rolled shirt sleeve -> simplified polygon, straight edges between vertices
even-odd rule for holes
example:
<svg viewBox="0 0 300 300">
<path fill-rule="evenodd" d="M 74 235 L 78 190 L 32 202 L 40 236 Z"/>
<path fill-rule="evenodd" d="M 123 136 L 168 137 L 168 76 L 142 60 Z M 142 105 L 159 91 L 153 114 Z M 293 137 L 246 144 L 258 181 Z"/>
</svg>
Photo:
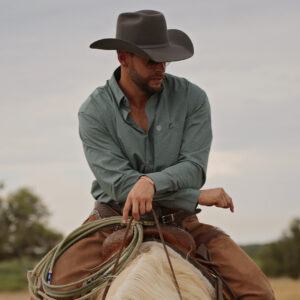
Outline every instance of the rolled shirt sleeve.
<svg viewBox="0 0 300 300">
<path fill-rule="evenodd" d="M 198 200 L 200 192 L 200 190 L 198 189 L 187 188 L 185 189 L 181 189 L 175 192 L 168 192 L 157 194 L 156 193 L 153 200 L 161 205 L 165 207 L 172 208 L 182 209 L 190 212 L 194 212 L 198 204 Z"/>
</svg>

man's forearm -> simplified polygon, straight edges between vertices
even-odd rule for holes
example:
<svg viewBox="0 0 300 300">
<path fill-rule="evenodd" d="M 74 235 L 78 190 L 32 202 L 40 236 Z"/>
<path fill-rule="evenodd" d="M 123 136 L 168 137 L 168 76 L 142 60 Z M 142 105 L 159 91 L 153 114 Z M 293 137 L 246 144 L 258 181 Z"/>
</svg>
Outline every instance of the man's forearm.
<svg viewBox="0 0 300 300">
<path fill-rule="evenodd" d="M 205 173 L 204 169 L 200 166 L 188 161 L 185 161 L 169 167 L 159 172 L 145 174 L 152 179 L 155 184 L 156 192 L 158 194 L 169 192 L 175 192 L 179 190 L 188 188 L 193 189 L 200 189 L 204 185 L 205 181 Z"/>
</svg>

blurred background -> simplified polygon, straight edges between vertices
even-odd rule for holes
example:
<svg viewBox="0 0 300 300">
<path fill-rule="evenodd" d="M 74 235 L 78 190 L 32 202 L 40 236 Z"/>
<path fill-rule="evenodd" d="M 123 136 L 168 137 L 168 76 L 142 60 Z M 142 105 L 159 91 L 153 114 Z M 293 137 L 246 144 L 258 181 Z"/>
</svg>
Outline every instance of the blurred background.
<svg viewBox="0 0 300 300">
<path fill-rule="evenodd" d="M 8 215 L 8 207 L 24 207 L 36 216 L 39 204 L 45 209 L 36 220 L 53 238 L 52 242 L 79 226 L 89 213 L 93 205 L 90 189 L 93 177 L 85 159 L 78 133 L 77 111 L 80 105 L 97 86 L 104 85 L 118 65 L 115 52 L 88 49 L 90 43 L 100 38 L 114 37 L 117 17 L 121 12 L 148 9 L 158 10 L 164 13 L 169 28 L 181 29 L 190 36 L 194 44 L 195 54 L 191 59 L 169 64 L 167 72 L 186 78 L 203 88 L 209 96 L 212 112 L 212 121 L 214 137 L 208 168 L 208 178 L 204 188 L 223 187 L 232 196 L 235 206 L 235 213 L 216 208 L 204 208 L 199 217 L 200 221 L 221 227 L 240 245 L 256 245 L 269 244 L 293 236 L 292 228 L 299 229 L 300 205 L 298 189 L 300 174 L 300 93 L 299 86 L 300 72 L 299 63 L 300 41 L 298 37 L 300 25 L 300 2 L 296 0 L 279 1 L 275 0 L 179 1 L 132 1 L 80 0 L 8 1 L 0 1 L 0 22 L 1 44 L 0 50 L 1 112 L 0 172 L 2 213 Z M 14 210 L 10 210 L 10 225 L 15 223 Z M 12 243 L 7 249 L 15 249 Z M 36 197 L 37 201 L 27 200 Z"/>
</svg>

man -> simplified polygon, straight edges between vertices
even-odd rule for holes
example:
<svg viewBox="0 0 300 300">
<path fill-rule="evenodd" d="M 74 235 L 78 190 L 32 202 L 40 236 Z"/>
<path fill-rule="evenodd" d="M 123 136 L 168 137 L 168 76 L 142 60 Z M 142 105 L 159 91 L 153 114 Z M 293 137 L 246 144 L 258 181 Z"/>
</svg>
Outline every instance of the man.
<svg viewBox="0 0 300 300">
<path fill-rule="evenodd" d="M 164 16 L 160 12 L 148 10 L 122 14 L 118 18 L 116 38 L 99 40 L 91 44 L 90 48 L 116 50 L 120 66 L 105 86 L 97 88 L 82 105 L 79 112 L 80 135 L 88 163 L 96 178 L 92 187 L 92 193 L 96 201 L 95 209 L 88 221 L 96 218 L 112 216 L 122 211 L 124 223 L 131 212 L 136 220 L 149 217 L 149 213 L 154 206 L 159 215 L 176 216 L 176 212 L 184 210 L 190 216 L 177 223 L 191 233 L 198 245 L 202 243 L 206 245 L 212 262 L 239 299 L 274 299 L 271 287 L 263 274 L 241 249 L 224 233 L 216 228 L 199 222 L 195 214 L 197 205 L 222 207 L 235 211 L 231 197 L 221 188 L 200 190 L 205 183 L 207 163 L 212 139 L 209 102 L 205 92 L 197 86 L 184 79 L 165 73 L 167 62 L 183 60 L 193 56 L 193 46 L 189 37 L 181 30 L 168 30 Z"/>
</svg>

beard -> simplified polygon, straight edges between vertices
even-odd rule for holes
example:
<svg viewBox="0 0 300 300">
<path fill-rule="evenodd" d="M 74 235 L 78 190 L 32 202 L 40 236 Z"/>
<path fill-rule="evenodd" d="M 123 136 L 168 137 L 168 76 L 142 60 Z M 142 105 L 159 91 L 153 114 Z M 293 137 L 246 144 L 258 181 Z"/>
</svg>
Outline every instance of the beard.
<svg viewBox="0 0 300 300">
<path fill-rule="evenodd" d="M 158 92 L 162 89 L 162 85 L 152 86 L 151 87 L 150 82 L 153 78 L 157 78 L 159 77 L 164 78 L 164 74 L 160 72 L 157 72 L 150 76 L 146 77 L 146 78 L 141 76 L 137 71 L 134 65 L 133 63 L 129 71 L 130 80 L 131 79 L 133 83 L 134 82 L 136 86 L 146 94 L 150 96 Z"/>
</svg>

